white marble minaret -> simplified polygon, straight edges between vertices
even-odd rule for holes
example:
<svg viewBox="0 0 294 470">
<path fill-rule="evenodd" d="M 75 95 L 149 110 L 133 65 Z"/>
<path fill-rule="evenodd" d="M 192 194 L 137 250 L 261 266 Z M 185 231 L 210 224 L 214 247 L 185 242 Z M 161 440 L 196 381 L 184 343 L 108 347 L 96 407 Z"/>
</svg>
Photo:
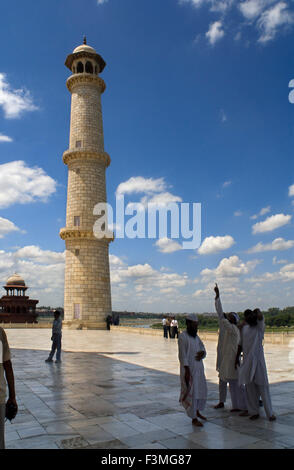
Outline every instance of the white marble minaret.
<svg viewBox="0 0 294 470">
<path fill-rule="evenodd" d="M 106 64 L 100 55 L 91 47 L 87 45 L 84 38 L 84 44 L 78 47 L 67 58 L 65 64 L 73 73 L 67 80 L 67 87 L 71 94 L 71 116 L 69 149 L 63 154 L 63 161 L 68 167 L 68 181 L 66 227 L 61 229 L 60 234 L 66 245 L 64 304 L 65 313 L 64 324 L 73 327 L 105 329 L 106 325 L 105 318 L 112 312 L 109 265 L 109 242 L 113 240 L 110 238 L 96 239 L 93 233 L 93 227 L 97 218 L 93 214 L 93 209 L 98 202 L 106 202 L 105 170 L 110 165 L 110 157 L 104 150 L 103 123 L 101 105 L 101 95 L 105 89 L 105 83 L 99 75 L 103 70 Z"/>
</svg>

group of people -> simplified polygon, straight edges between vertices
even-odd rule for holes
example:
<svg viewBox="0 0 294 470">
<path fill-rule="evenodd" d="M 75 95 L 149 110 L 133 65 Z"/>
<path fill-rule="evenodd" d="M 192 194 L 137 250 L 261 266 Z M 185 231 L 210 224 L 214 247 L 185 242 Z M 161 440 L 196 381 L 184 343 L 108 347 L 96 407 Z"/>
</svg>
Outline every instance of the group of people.
<svg viewBox="0 0 294 470">
<path fill-rule="evenodd" d="M 162 319 L 163 331 L 164 338 L 175 338 L 179 336 L 178 331 L 178 322 L 175 317 L 176 316 L 167 316 L 169 317 L 165 317 Z"/>
<path fill-rule="evenodd" d="M 249 416 L 252 421 L 258 419 L 260 404 L 263 403 L 267 418 L 272 422 L 276 419 L 272 407 L 266 366 L 263 348 L 263 344 L 265 325 L 263 316 L 259 309 L 244 311 L 244 322 L 240 323 L 238 315 L 234 312 L 224 314 L 222 307 L 218 285 L 215 288 L 215 305 L 219 320 L 219 332 L 216 369 L 219 374 L 219 403 L 213 408 L 218 409 L 224 408 L 227 394 L 227 385 L 229 384 L 232 406 L 231 412 L 239 412 L 239 416 Z M 181 386 L 180 401 L 195 426 L 203 426 L 202 421 L 208 419 L 201 414 L 205 408 L 207 399 L 207 386 L 203 361 L 206 356 L 205 346 L 198 336 L 198 319 L 196 314 L 187 314 L 186 319 L 186 330 L 178 336 L 178 323 L 175 317 L 168 317 L 163 319 L 164 338 L 178 338 Z M 13 370 L 11 362 L 8 341 L 4 330 L 0 327 L 0 449 L 4 449 L 4 422 L 7 403 L 12 405 L 17 409 Z M 52 332 L 52 349 L 46 362 L 53 362 L 53 358 L 56 351 L 56 363 L 61 362 L 62 319 L 60 311 L 55 311 Z M 5 401 L 7 381 L 9 395 L 8 402 Z M 243 357 L 240 362 L 241 352 Z"/>
<path fill-rule="evenodd" d="M 251 420 L 259 419 L 259 409 L 262 402 L 267 417 L 271 422 L 276 419 L 272 407 L 266 366 L 263 347 L 265 325 L 263 316 L 259 309 L 244 311 L 244 320 L 241 324 L 239 317 L 235 312 L 224 314 L 222 307 L 218 285 L 215 288 L 215 305 L 219 320 L 219 335 L 217 349 L 217 358 L 216 369 L 219 374 L 219 402 L 214 409 L 222 409 L 226 400 L 227 386 L 229 384 L 232 406 L 231 412 L 239 412 L 239 416 L 249 416 Z M 203 360 L 206 356 L 205 346 L 198 336 L 198 319 L 196 314 L 188 314 L 186 318 L 186 330 L 180 334 L 178 344 L 179 352 L 181 387 L 180 401 L 195 426 L 204 426 L 200 420 L 207 420 L 201 413 L 205 409 L 207 398 L 207 384 L 204 369 Z"/>
</svg>

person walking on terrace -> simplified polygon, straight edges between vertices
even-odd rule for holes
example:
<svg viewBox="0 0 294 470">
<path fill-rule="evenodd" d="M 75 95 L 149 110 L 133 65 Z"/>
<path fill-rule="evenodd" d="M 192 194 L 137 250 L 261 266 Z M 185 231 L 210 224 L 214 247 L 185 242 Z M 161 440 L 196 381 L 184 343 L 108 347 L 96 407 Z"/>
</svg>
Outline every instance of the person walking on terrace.
<svg viewBox="0 0 294 470">
<path fill-rule="evenodd" d="M 6 335 L 4 329 L 0 327 L 0 450 L 5 449 L 5 437 L 4 439 L 5 424 L 6 404 L 8 404 L 14 405 L 15 409 L 15 412 L 17 412 L 17 405 L 15 393 L 15 386 L 13 369 L 11 361 L 10 351 L 9 346 Z M 9 393 L 9 397 L 7 403 L 6 402 L 6 382 L 7 382 Z"/>
<path fill-rule="evenodd" d="M 246 388 L 246 393 L 248 408 L 248 413 L 244 412 L 239 416 L 246 416 L 250 415 L 250 420 L 255 420 L 259 418 L 259 398 L 261 397 L 267 418 L 271 421 L 277 420 L 273 412 L 268 379 L 263 347 L 263 342 L 265 327 L 264 317 L 258 308 L 253 311 L 247 309 L 244 314 L 246 324 L 242 327 L 241 342 L 241 348 L 239 348 L 238 355 L 236 361 L 238 364 L 241 351 L 243 351 L 243 361 L 240 367 L 239 376 L 239 385 L 244 384 Z"/>
<path fill-rule="evenodd" d="M 167 321 L 165 317 L 162 319 L 163 333 L 164 338 L 166 338 L 167 340 L 168 336 L 167 331 L 167 327 L 166 323 Z"/>
<path fill-rule="evenodd" d="M 57 310 L 55 310 L 54 315 L 54 319 L 52 329 L 52 336 L 51 338 L 52 342 L 52 346 L 51 351 L 48 358 L 44 361 L 48 363 L 52 363 L 55 352 L 56 352 L 56 363 L 60 363 L 61 361 L 61 350 L 62 328 L 62 323 L 61 312 Z"/>
<path fill-rule="evenodd" d="M 113 316 L 109 315 L 106 318 L 106 322 L 108 332 L 109 331 L 111 330 L 111 326 L 113 323 L 112 317 Z"/>
<path fill-rule="evenodd" d="M 170 339 L 171 337 L 171 321 L 170 317 L 167 317 L 166 320 L 166 324 L 167 334 Z"/>
<path fill-rule="evenodd" d="M 239 329 L 237 325 L 239 321 L 239 317 L 236 313 L 232 312 L 226 315 L 224 314 L 220 298 L 220 293 L 217 284 L 214 289 L 216 295 L 215 300 L 215 307 L 219 317 L 220 328 L 223 328 L 223 338 L 222 359 L 219 365 L 219 375 L 220 381 L 227 383 L 228 381 L 230 391 L 232 406 L 231 412 L 243 411 L 247 410 L 246 396 L 244 386 L 238 383 L 239 368 L 236 363 L 236 359 L 241 341 L 241 337 Z"/>
<path fill-rule="evenodd" d="M 206 351 L 204 345 L 197 334 L 198 328 L 198 320 L 196 314 L 189 314 L 186 318 L 186 330 L 179 335 L 178 344 L 180 367 L 180 371 L 181 391 L 179 400 L 185 409 L 187 414 L 192 420 L 192 424 L 196 426 L 203 427 L 202 423 L 198 418 L 202 420 L 207 420 L 200 412 L 205 408 L 207 397 L 207 385 L 204 370 L 203 360 L 206 356 Z"/>
<path fill-rule="evenodd" d="M 177 337 L 178 339 L 178 322 L 175 317 L 172 317 L 171 326 L 171 337 L 173 338 Z"/>
</svg>

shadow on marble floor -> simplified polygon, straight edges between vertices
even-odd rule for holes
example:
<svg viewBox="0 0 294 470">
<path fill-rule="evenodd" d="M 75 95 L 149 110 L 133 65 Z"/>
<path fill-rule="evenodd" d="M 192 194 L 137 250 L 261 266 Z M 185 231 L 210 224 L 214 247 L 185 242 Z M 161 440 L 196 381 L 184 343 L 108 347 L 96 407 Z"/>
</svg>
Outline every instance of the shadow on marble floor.
<svg viewBox="0 0 294 470">
<path fill-rule="evenodd" d="M 13 424 L 6 424 L 6 447 L 11 449 L 110 448 L 206 449 L 253 448 L 294 448 L 294 413 L 293 402 L 294 382 L 288 381 L 271 384 L 271 392 L 275 411 L 278 417 L 277 423 L 269 423 L 264 417 L 264 410 L 261 411 L 262 417 L 254 423 L 247 419 L 232 415 L 229 410 L 229 399 L 225 410 L 214 410 L 213 405 L 218 401 L 218 385 L 208 380 L 209 395 L 205 413 L 208 419 L 203 428 L 194 428 L 179 403 L 179 378 L 177 374 L 159 371 L 151 367 L 143 367 L 112 356 L 129 353 L 63 352 L 61 364 L 44 362 L 48 354 L 46 351 L 19 349 L 12 349 L 12 360 L 15 374 L 17 398 L 19 406 L 19 413 Z M 178 370 L 177 358 L 173 358 L 175 371 Z"/>
</svg>

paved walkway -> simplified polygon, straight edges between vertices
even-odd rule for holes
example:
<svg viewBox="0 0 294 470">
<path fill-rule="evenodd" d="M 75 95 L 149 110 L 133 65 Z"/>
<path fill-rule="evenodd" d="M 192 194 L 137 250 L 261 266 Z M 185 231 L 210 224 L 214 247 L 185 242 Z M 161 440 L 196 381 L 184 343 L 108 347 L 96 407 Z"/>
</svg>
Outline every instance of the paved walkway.
<svg viewBox="0 0 294 470">
<path fill-rule="evenodd" d="M 230 399 L 223 410 L 214 410 L 213 406 L 218 400 L 218 379 L 215 371 L 216 345 L 215 341 L 206 341 L 207 355 L 205 366 L 209 395 L 205 413 L 208 419 L 203 428 L 194 428 L 178 402 L 179 390 L 177 340 L 166 340 L 162 338 L 111 331 L 64 331 L 63 344 L 64 351 L 61 364 L 45 364 L 50 344 L 51 330 L 6 330 L 13 356 L 19 412 L 13 424 L 6 423 L 6 447 L 12 449 L 102 448 L 107 449 L 143 448 L 156 449 L 198 449 L 202 448 L 235 449 L 248 448 L 269 449 L 294 448 L 294 357 L 291 346 L 269 345 L 265 348 L 271 386 L 273 405 L 278 418 L 276 422 L 271 423 L 266 420 L 262 409 L 262 418 L 255 422 L 230 414 Z"/>
</svg>

